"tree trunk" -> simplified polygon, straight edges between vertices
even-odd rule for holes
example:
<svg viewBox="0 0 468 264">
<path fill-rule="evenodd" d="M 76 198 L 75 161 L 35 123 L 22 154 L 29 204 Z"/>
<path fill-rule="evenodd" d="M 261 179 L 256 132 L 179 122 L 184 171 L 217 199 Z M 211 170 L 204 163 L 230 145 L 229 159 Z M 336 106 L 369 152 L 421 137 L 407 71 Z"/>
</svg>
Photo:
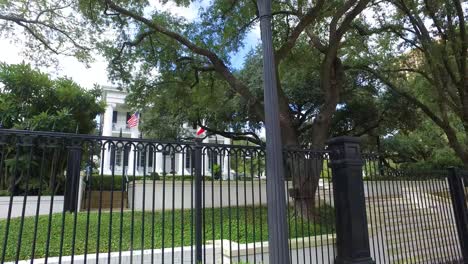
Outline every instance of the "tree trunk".
<svg viewBox="0 0 468 264">
<path fill-rule="evenodd" d="M 325 158 L 322 152 L 330 133 L 331 120 L 336 110 L 339 98 L 339 93 L 344 75 L 340 59 L 335 57 L 327 73 L 327 69 L 323 70 L 322 78 L 326 100 L 320 111 L 320 114 L 315 118 L 310 136 L 310 143 L 309 150 L 295 150 L 288 151 L 285 158 L 286 162 L 286 178 L 292 180 L 293 184 L 293 188 L 289 190 L 289 194 L 294 200 L 295 213 L 307 219 L 314 220 L 319 216 L 316 210 L 316 202 L 317 192 Z M 283 144 L 287 146 L 293 146 L 297 148 L 301 148 L 297 134 L 282 132 Z M 324 62 L 323 67 L 329 67 L 328 63 Z"/>
<path fill-rule="evenodd" d="M 287 168 L 290 180 L 292 180 L 292 188 L 289 189 L 289 196 L 294 199 L 294 209 L 297 215 L 300 215 L 307 219 L 312 220 L 319 216 L 316 211 L 316 196 L 323 164 L 323 158 L 315 153 L 300 150 L 289 152 L 286 158 L 287 160 Z"/>
</svg>

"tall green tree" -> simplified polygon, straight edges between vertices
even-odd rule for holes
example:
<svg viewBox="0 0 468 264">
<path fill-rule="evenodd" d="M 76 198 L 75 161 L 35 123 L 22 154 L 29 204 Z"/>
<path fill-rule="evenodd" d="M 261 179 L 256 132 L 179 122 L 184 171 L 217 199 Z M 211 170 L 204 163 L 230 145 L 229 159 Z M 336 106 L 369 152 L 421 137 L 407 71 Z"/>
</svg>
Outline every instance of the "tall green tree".
<svg viewBox="0 0 468 264">
<path fill-rule="evenodd" d="M 468 166 L 468 146 L 467 142 L 468 128 L 468 38 L 466 28 L 467 6 L 462 0 L 436 0 L 432 1 L 418 0 L 392 0 L 380 2 L 374 9 L 377 18 L 371 22 L 377 25 L 356 24 L 355 26 L 373 48 L 363 56 L 358 56 L 362 69 L 381 81 L 384 86 L 404 98 L 418 108 L 444 132 L 450 146 L 466 167 Z"/>
<path fill-rule="evenodd" d="M 445 169 L 450 166 L 462 166 L 463 164 L 449 145 L 447 138 L 444 132 L 428 118 L 426 118 L 413 130 L 399 130 L 392 134 L 387 135 L 382 141 L 382 154 L 394 164 L 400 168 L 413 169 Z"/>
<path fill-rule="evenodd" d="M 213 1 L 201 9 L 197 19 L 188 21 L 161 11 L 146 1 L 94 0 L 81 0 L 81 12 L 98 25 L 106 27 L 110 25 L 119 32 L 118 38 L 100 44 L 109 62 L 111 77 L 128 87 L 133 94 L 130 99 L 136 105 L 150 105 L 144 100 L 168 92 L 176 99 L 185 101 L 185 107 L 178 108 L 181 114 L 186 113 L 190 117 L 189 122 L 206 127 L 208 131 L 245 140 L 256 141 L 254 128 L 261 126 L 264 121 L 263 97 L 238 76 L 230 63 L 230 59 L 244 44 L 246 33 L 260 20 L 256 1 Z M 281 66 L 297 46 L 298 41 L 305 43 L 309 50 L 318 54 L 312 60 L 317 66 L 318 85 L 323 95 L 322 103 L 313 110 L 298 111 L 278 78 L 279 110 L 282 141 L 285 146 L 300 146 L 305 144 L 312 148 L 322 149 L 329 134 L 332 117 L 336 110 L 344 84 L 345 74 L 343 63 L 346 53 L 341 49 L 347 41 L 354 22 L 369 4 L 370 0 L 342 0 L 330 1 L 318 0 L 311 2 L 276 1 L 273 6 L 275 58 L 277 71 L 281 71 Z M 312 210 L 314 206 L 314 192 L 318 183 L 320 168 L 313 168 L 313 162 L 304 160 L 310 167 L 306 175 L 296 175 L 294 184 L 297 202 Z M 243 115 L 237 115 L 237 111 L 225 111 L 224 108 L 244 109 Z M 192 102 L 204 102 L 197 112 L 192 106 Z M 190 1 L 174 1 L 179 5 L 188 6 Z M 161 107 L 154 113 L 162 113 L 167 110 Z M 202 120 L 217 120 L 203 125 Z M 251 129 L 245 129 L 243 124 L 247 124 Z"/>
<path fill-rule="evenodd" d="M 0 121 L 3 128 L 28 129 L 32 130 L 69 132 L 73 133 L 77 132 L 85 134 L 93 132 L 96 126 L 95 118 L 99 114 L 104 112 L 104 106 L 100 99 L 100 90 L 96 89 L 88 91 L 82 88 L 71 80 L 66 78 L 51 79 L 48 75 L 34 69 L 29 64 L 20 64 L 14 65 L 0 64 Z M 35 194 L 40 191 L 38 186 L 43 186 L 42 192 L 47 188 L 49 192 L 58 192 L 63 191 L 63 184 L 67 150 L 58 146 L 41 145 L 37 147 L 20 150 L 16 148 L 5 147 L 1 153 L 5 168 L 0 176 L 0 189 L 8 189 L 9 193 L 18 195 L 27 190 L 31 194 Z M 10 184 L 13 178 L 15 184 Z M 30 178 L 27 182 L 25 178 Z M 42 178 L 42 183 L 38 180 Z"/>
<path fill-rule="evenodd" d="M 12 128 L 48 131 L 52 130 L 64 132 L 77 132 L 85 134 L 93 132 L 96 127 L 95 119 L 97 115 L 104 112 L 104 106 L 99 98 L 101 94 L 98 88 L 87 91 L 71 80 L 66 78 L 62 78 L 52 79 L 46 74 L 34 69 L 29 64 L 20 64 L 14 65 L 0 64 L 0 82 L 1 86 L 0 101 L 0 118 L 3 128 Z"/>
</svg>

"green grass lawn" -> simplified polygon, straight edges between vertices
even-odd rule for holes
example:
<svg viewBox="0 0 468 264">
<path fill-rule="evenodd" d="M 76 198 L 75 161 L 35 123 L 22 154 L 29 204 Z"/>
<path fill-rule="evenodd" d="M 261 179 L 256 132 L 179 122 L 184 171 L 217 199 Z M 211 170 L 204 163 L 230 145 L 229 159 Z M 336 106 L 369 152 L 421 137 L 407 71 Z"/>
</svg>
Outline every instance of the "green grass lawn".
<svg viewBox="0 0 468 264">
<path fill-rule="evenodd" d="M 62 221 L 64 221 L 62 256 L 72 255 L 72 245 L 74 245 L 74 255 L 99 252 L 109 252 L 109 232 L 111 251 L 138 249 L 143 248 L 147 249 L 186 245 L 191 245 L 194 234 L 192 226 L 192 214 L 190 210 L 176 210 L 163 213 L 159 211 L 154 213 L 148 212 L 134 212 L 133 217 L 131 211 L 114 213 L 103 212 L 100 216 L 98 212 L 91 212 L 89 215 L 85 212 L 78 213 L 76 220 L 76 237 L 73 243 L 74 219 L 74 214 L 67 213 L 64 220 L 61 213 L 52 215 L 50 235 L 49 256 L 59 256 L 62 237 Z M 267 229 L 267 212 L 266 207 L 238 207 L 240 208 L 204 209 L 205 219 L 204 232 L 206 241 L 223 238 L 242 243 L 268 240 Z M 295 216 L 294 210 L 290 208 L 290 237 L 300 237 L 331 233 L 334 224 L 332 207 L 322 207 L 319 212 L 322 217 L 313 223 Z M 35 217 L 24 218 L 24 222 L 19 259 L 31 259 L 35 226 Z M 38 219 L 36 245 L 34 258 L 40 258 L 45 257 L 49 222 L 49 216 L 40 216 Z M 15 259 L 21 220 L 17 218 L 11 220 L 6 253 L 6 260 L 10 261 Z M 0 220 L 0 257 L 3 252 L 6 220 Z M 113 227 L 109 230 L 111 219 Z M 232 221 L 228 220 L 231 213 Z M 100 217 L 100 232 L 98 227 Z M 153 227 L 153 215 L 154 217 L 154 230 Z M 87 222 L 89 227 L 87 233 Z"/>
</svg>

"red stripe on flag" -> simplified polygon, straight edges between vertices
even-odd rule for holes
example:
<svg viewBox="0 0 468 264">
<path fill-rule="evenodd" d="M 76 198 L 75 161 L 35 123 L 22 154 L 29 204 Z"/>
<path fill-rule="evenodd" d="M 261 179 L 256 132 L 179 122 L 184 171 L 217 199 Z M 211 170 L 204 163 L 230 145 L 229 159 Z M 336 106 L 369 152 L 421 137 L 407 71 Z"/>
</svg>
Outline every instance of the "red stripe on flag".
<svg viewBox="0 0 468 264">
<path fill-rule="evenodd" d="M 137 126 L 139 121 L 139 117 L 138 113 L 134 113 L 127 122 L 128 127 L 131 128 Z"/>
<path fill-rule="evenodd" d="M 205 131 L 205 129 L 201 128 L 200 127 L 196 133 L 197 137 L 198 136 L 204 133 Z"/>
</svg>

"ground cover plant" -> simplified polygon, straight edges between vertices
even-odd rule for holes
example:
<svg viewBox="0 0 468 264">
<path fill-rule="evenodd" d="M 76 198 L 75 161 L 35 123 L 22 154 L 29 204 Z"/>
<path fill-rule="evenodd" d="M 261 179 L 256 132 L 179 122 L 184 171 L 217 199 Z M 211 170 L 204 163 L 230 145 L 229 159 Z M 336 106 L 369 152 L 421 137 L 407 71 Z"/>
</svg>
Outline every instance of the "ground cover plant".
<svg viewBox="0 0 468 264">
<path fill-rule="evenodd" d="M 48 234 L 50 234 L 50 241 L 48 252 L 49 257 L 59 256 L 61 251 L 63 256 L 72 255 L 72 249 L 75 255 L 98 252 L 108 252 L 110 247 L 112 252 L 136 249 L 166 248 L 192 245 L 194 240 L 193 216 L 191 210 L 159 211 L 155 212 L 127 211 L 120 215 L 120 209 L 114 209 L 114 213 L 93 211 L 88 214 L 88 212 L 81 212 L 76 215 L 76 226 L 74 213 L 60 213 L 52 215 L 50 219 L 48 215 L 38 217 L 38 222 L 36 227 L 36 217 L 28 217 L 24 219 L 19 259 L 31 259 L 33 243 L 36 239 L 34 258 L 42 258 L 46 256 Z M 264 241 L 268 241 L 267 212 L 266 207 L 225 207 L 225 208 L 204 209 L 204 238 L 206 242 L 223 238 L 242 243 Z M 305 237 L 330 233 L 334 232 L 333 208 L 322 205 L 315 221 L 307 221 L 296 214 L 295 208 L 289 207 L 290 238 Z M 5 261 L 15 260 L 21 223 L 21 218 L 11 219 Z M 2 255 L 5 232 L 6 220 L 0 220 L 0 255 Z M 76 235 L 73 240 L 74 230 Z"/>
</svg>

